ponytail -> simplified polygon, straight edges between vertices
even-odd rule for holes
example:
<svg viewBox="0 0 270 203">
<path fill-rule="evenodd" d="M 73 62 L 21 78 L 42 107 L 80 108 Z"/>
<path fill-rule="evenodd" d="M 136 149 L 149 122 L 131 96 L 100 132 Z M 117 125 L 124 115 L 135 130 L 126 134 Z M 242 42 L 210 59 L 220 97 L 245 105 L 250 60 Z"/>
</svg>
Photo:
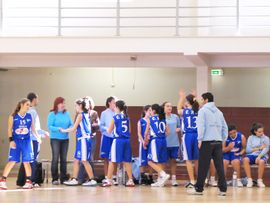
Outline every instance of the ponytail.
<svg viewBox="0 0 270 203">
<path fill-rule="evenodd" d="M 195 96 L 191 94 L 190 93 L 187 97 L 186 95 L 186 99 L 191 106 L 192 106 L 192 110 L 193 110 L 195 114 L 197 114 L 199 110 L 199 104 Z"/>
<path fill-rule="evenodd" d="M 81 99 L 77 99 L 75 103 L 79 105 L 81 105 L 82 110 L 84 113 L 88 113 L 90 109 L 90 102 L 88 98 L 79 98 Z"/>
<path fill-rule="evenodd" d="M 18 113 L 21 109 L 21 105 L 26 104 L 24 103 L 29 102 L 29 100 L 25 98 L 22 99 L 22 100 L 18 102 L 16 107 L 13 113 L 12 114 L 13 118 L 17 113 L 18 115 Z"/>
<path fill-rule="evenodd" d="M 119 108 L 120 111 L 124 113 L 124 114 L 128 119 L 128 113 L 127 115 L 128 108 L 123 100 L 118 100 L 116 103 L 116 107 Z"/>
<path fill-rule="evenodd" d="M 165 120 L 166 118 L 164 110 L 164 108 L 158 104 L 153 104 L 151 107 L 153 111 L 155 111 L 156 114 L 158 114 L 160 120 Z"/>
</svg>

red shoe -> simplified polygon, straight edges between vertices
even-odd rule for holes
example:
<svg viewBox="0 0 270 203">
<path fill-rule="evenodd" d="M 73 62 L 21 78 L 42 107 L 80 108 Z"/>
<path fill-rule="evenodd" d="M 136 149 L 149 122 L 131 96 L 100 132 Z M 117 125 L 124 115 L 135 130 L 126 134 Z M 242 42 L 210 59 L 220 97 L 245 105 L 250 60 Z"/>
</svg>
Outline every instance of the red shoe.
<svg viewBox="0 0 270 203">
<path fill-rule="evenodd" d="M 112 181 L 108 179 L 107 178 L 104 182 L 103 180 L 102 187 L 111 187 L 112 185 Z"/>
<path fill-rule="evenodd" d="M 1 179 L 0 182 L 0 190 L 7 190 L 7 187 L 6 180 Z"/>
<path fill-rule="evenodd" d="M 135 187 L 135 185 L 132 179 L 131 179 L 129 180 L 128 180 L 127 184 L 126 182 L 126 187 Z"/>
<path fill-rule="evenodd" d="M 33 185 L 31 180 L 27 180 L 25 184 L 22 188 L 25 189 L 33 189 Z"/>
</svg>

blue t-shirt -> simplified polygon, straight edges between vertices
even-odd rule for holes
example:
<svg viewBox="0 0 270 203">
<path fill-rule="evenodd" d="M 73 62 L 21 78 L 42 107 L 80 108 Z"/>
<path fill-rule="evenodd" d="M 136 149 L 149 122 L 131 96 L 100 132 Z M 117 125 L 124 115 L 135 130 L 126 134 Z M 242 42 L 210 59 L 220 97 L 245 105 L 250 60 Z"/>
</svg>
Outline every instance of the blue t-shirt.
<svg viewBox="0 0 270 203">
<path fill-rule="evenodd" d="M 67 133 L 60 132 L 59 128 L 61 128 L 65 129 L 70 128 L 73 124 L 69 113 L 67 112 L 57 112 L 55 115 L 55 112 L 50 112 L 48 116 L 47 126 L 50 131 L 50 138 L 53 139 L 57 139 L 64 140 L 69 139 L 69 134 Z"/>
<path fill-rule="evenodd" d="M 232 153 L 237 153 L 241 152 L 242 148 L 242 135 L 239 131 L 234 139 L 229 136 L 227 137 L 226 144 L 226 148 L 230 143 L 234 142 L 235 144 L 233 149 L 229 152 L 226 153 L 234 152 Z"/>
<path fill-rule="evenodd" d="M 143 118 L 142 117 L 139 121 L 141 128 L 141 132 L 140 132 L 142 136 L 143 140 L 145 137 L 144 138 L 145 134 L 145 133 L 147 125 L 147 121 Z"/>
<path fill-rule="evenodd" d="M 150 137 L 151 139 L 156 138 L 165 138 L 166 136 L 166 120 L 164 119 L 165 120 L 160 120 L 158 116 L 151 116 L 150 119 Z"/>
<path fill-rule="evenodd" d="M 115 112 L 108 108 L 101 113 L 100 122 L 100 130 L 103 136 L 105 136 L 113 138 L 113 133 L 109 134 L 108 135 L 107 130 L 110 125 L 113 118 L 115 114 Z"/>
<path fill-rule="evenodd" d="M 114 126 L 115 124 L 114 131 L 114 138 L 130 138 L 130 132 L 129 125 L 130 127 L 130 122 L 129 118 L 127 118 L 124 114 L 120 113 L 118 114 L 117 114 L 113 117 L 114 121 Z"/>
<path fill-rule="evenodd" d="M 185 108 L 183 111 L 182 122 L 182 132 L 185 133 L 197 133 L 197 120 L 198 114 L 194 113 L 194 111 L 193 110 L 189 108 Z"/>
<path fill-rule="evenodd" d="M 82 119 L 77 128 L 76 135 L 77 139 L 83 137 L 89 137 L 90 139 L 91 131 L 91 123 L 90 114 L 88 113 L 83 113 L 85 112 L 81 113 L 82 115 Z"/>
<path fill-rule="evenodd" d="M 27 113 L 22 117 L 21 115 L 17 114 L 14 116 L 13 117 L 13 125 L 12 134 L 14 139 L 30 139 L 30 134 L 32 122 L 32 118 L 31 114 Z"/>
<path fill-rule="evenodd" d="M 177 128 L 180 128 L 180 121 L 179 117 L 175 114 L 171 114 L 171 116 L 170 117 L 166 117 L 166 122 L 169 127 L 170 131 L 170 133 L 166 138 L 167 143 L 167 147 L 179 147 L 180 145 L 178 133 L 176 131 Z"/>
</svg>

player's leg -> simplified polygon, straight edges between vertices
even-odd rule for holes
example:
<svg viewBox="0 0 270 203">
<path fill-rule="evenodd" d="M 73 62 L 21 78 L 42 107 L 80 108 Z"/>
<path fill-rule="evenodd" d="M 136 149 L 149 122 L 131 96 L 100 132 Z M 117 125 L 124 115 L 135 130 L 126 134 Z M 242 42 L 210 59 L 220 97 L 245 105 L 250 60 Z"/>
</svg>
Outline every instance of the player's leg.
<svg viewBox="0 0 270 203">
<path fill-rule="evenodd" d="M 26 177 L 26 182 L 24 186 L 23 185 L 23 189 L 32 189 L 33 187 L 31 179 L 32 171 L 30 163 L 34 161 L 34 155 L 32 142 L 29 138 L 29 140 L 22 140 L 20 146 L 21 153 L 22 155 L 22 161 L 24 165 Z"/>
<path fill-rule="evenodd" d="M 259 159 L 258 168 L 258 177 L 257 184 L 258 182 L 258 187 L 263 188 L 265 187 L 265 184 L 263 183 L 263 179 L 265 167 L 265 161 L 266 160 L 262 159 L 260 161 Z"/>
<path fill-rule="evenodd" d="M 224 170 L 225 178 L 227 174 L 227 170 L 230 163 L 230 161 L 224 158 L 223 160 Z"/>
<path fill-rule="evenodd" d="M 233 166 L 234 171 L 236 171 L 237 175 L 237 186 L 239 187 L 243 187 L 243 185 L 241 181 L 241 160 L 239 158 L 235 158 L 231 163 L 232 163 L 232 168 Z"/>
<path fill-rule="evenodd" d="M 119 158 L 119 154 L 121 149 L 119 147 L 119 141 L 118 139 L 114 139 L 111 146 L 110 151 L 110 161 L 108 167 L 108 171 L 106 179 L 104 180 L 102 186 L 104 187 L 108 187 L 112 186 L 113 182 L 113 176 L 116 166 L 117 168 L 117 163 Z"/>
<path fill-rule="evenodd" d="M 123 139 L 122 142 L 123 154 L 121 155 L 122 159 L 118 161 L 120 161 L 124 163 L 124 167 L 126 171 L 128 176 L 128 180 L 126 184 L 127 187 L 134 187 L 135 185 L 133 181 L 132 168 L 132 163 L 131 165 L 132 159 L 132 151 L 131 146 L 130 139 Z"/>
<path fill-rule="evenodd" d="M 194 185 L 195 184 L 194 169 L 192 161 L 193 155 L 192 157 L 193 152 L 193 148 L 192 139 L 191 135 L 184 134 L 183 137 L 183 141 L 182 148 L 183 158 L 186 162 L 186 166 L 190 182 L 190 183 Z M 186 185 L 189 186 L 189 185 L 190 184 Z"/>
<path fill-rule="evenodd" d="M 216 170 L 213 160 L 211 160 L 209 174 L 210 172 L 210 177 L 209 184 L 210 186 L 217 187 L 218 184 L 215 178 L 216 174 Z"/>
<path fill-rule="evenodd" d="M 248 179 L 247 187 L 251 187 L 253 186 L 253 182 L 251 174 L 251 170 L 250 165 L 252 160 L 253 161 L 254 158 L 252 156 L 246 155 L 248 156 L 243 159 L 243 164 L 246 175 Z"/>
</svg>

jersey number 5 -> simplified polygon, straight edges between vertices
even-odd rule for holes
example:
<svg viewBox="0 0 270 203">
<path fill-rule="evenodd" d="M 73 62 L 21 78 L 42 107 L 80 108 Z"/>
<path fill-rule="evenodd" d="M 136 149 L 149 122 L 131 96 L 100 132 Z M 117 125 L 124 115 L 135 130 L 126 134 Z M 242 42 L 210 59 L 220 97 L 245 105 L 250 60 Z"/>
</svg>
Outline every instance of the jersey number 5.
<svg viewBox="0 0 270 203">
<path fill-rule="evenodd" d="M 128 129 L 127 121 L 122 121 L 122 132 L 125 133 L 129 130 Z"/>
</svg>

